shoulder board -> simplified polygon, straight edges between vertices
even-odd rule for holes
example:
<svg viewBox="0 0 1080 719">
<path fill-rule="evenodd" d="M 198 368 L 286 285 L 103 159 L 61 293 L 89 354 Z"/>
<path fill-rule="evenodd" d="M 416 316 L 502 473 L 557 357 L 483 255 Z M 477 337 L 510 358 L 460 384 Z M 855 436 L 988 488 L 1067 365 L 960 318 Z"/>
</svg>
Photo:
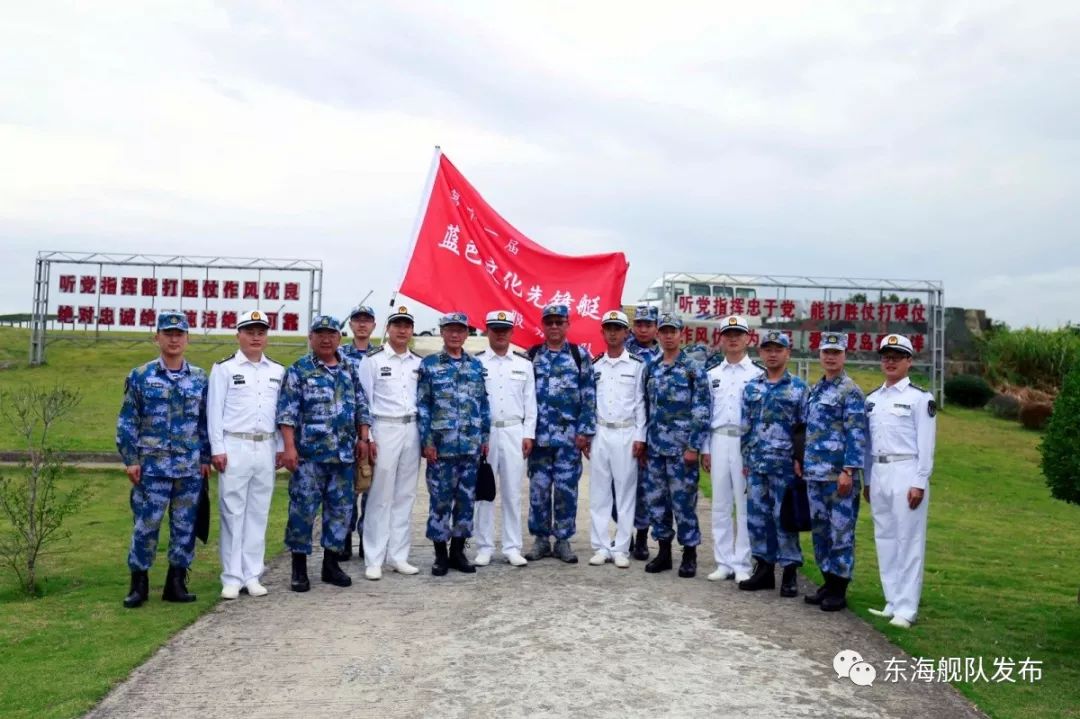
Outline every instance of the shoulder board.
<svg viewBox="0 0 1080 719">
<path fill-rule="evenodd" d="M 264 358 L 273 364 L 276 364 L 280 366 L 284 366 L 283 364 L 277 361 L 269 356 L 265 354 L 264 353 Z"/>
<path fill-rule="evenodd" d="M 644 361 L 641 357 L 636 354 L 629 352 L 627 354 L 632 361 L 636 361 L 640 363 L 644 363 Z"/>
<path fill-rule="evenodd" d="M 720 365 L 723 361 L 723 355 L 718 353 L 711 356 L 705 363 L 705 367 L 706 371 L 710 370 L 715 367 Z"/>
<path fill-rule="evenodd" d="M 921 392 L 929 394 L 929 391 L 924 388 L 923 387 L 912 382 L 909 386 L 914 389 Z"/>
<path fill-rule="evenodd" d="M 528 361 L 531 361 L 527 353 L 522 351 L 514 350 L 513 354 Z"/>
<path fill-rule="evenodd" d="M 592 358 L 592 363 L 596 363 L 600 361 L 603 357 L 605 353 L 602 353 L 598 354 Z"/>
<path fill-rule="evenodd" d="M 484 349 L 477 352 L 473 355 L 474 357 L 479 358 L 485 355 L 487 351 L 488 350 Z"/>
<path fill-rule="evenodd" d="M 214 363 L 215 365 L 220 364 L 222 364 L 228 361 L 234 357 L 234 355 L 229 355 L 219 360 Z"/>
<path fill-rule="evenodd" d="M 381 352 L 384 351 L 385 347 L 383 344 L 380 344 L 369 349 L 364 355 L 369 357 Z"/>
<path fill-rule="evenodd" d="M 752 361 L 752 365 L 758 368 L 763 371 L 767 371 L 766 367 L 762 364 L 759 362 L 755 360 L 756 361 Z"/>
</svg>

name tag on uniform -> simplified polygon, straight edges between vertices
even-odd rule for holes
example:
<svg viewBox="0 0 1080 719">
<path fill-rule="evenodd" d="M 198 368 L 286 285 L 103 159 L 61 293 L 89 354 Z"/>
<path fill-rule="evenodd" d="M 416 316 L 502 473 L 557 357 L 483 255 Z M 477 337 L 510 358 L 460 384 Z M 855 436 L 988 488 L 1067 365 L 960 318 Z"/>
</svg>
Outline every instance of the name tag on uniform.
<svg viewBox="0 0 1080 719">
<path fill-rule="evenodd" d="M 510 374 L 514 377 L 518 377 L 525 378 L 528 374 L 522 370 L 512 370 Z"/>
<path fill-rule="evenodd" d="M 721 384 L 721 380 L 719 379 L 713 379 L 711 382 L 711 387 L 714 389 L 719 388 Z"/>
<path fill-rule="evenodd" d="M 392 368 L 388 366 L 380 367 L 380 371 L 379 376 L 382 377 L 388 377 L 392 376 Z"/>
<path fill-rule="evenodd" d="M 232 375 L 233 386 L 246 384 L 246 379 L 244 375 L 240 374 Z"/>
<path fill-rule="evenodd" d="M 910 404 L 906 404 L 894 403 L 893 407 L 900 409 L 904 409 L 908 410 L 912 409 Z"/>
<path fill-rule="evenodd" d="M 277 377 L 273 377 L 268 380 L 272 383 L 276 383 L 280 384 L 281 383 L 281 379 Z"/>
</svg>

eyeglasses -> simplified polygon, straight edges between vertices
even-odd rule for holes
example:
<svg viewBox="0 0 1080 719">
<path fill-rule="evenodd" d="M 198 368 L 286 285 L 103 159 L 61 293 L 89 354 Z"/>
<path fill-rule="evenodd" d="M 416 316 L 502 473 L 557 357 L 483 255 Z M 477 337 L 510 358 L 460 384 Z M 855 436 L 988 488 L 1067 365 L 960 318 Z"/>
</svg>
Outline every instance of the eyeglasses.
<svg viewBox="0 0 1080 719">
<path fill-rule="evenodd" d="M 555 327 L 564 325 L 566 324 L 566 320 L 559 318 L 545 318 L 542 323 L 546 326 L 551 326 Z"/>
</svg>

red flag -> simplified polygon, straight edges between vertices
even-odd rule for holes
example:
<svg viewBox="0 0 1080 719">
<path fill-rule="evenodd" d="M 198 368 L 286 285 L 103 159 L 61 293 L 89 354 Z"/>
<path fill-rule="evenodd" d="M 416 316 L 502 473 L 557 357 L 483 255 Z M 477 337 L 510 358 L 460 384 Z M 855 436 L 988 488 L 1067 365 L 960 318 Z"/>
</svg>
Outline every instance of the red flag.
<svg viewBox="0 0 1080 719">
<path fill-rule="evenodd" d="M 507 309 L 517 313 L 518 323 L 514 343 L 527 347 L 542 340 L 540 317 L 542 306 L 552 303 L 568 305 L 570 317 L 569 341 L 585 345 L 600 345 L 600 317 L 605 310 L 620 309 L 627 264 L 623 253 L 576 256 L 558 255 L 529 240 L 493 210 L 444 155 L 440 154 L 434 182 L 413 251 L 399 291 L 442 312 L 465 311 L 474 327 L 483 328 L 487 311 Z"/>
</svg>

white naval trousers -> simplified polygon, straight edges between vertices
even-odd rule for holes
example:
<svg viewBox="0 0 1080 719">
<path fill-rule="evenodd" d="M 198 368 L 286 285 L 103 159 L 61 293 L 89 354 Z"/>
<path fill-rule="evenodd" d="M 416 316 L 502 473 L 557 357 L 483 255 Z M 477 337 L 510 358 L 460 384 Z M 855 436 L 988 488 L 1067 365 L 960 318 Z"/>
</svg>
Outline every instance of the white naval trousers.
<svg viewBox="0 0 1080 719">
<path fill-rule="evenodd" d="M 885 610 L 910 622 L 914 622 L 917 617 L 923 579 L 927 519 L 930 490 L 926 489 L 921 504 L 914 510 L 909 509 L 907 492 L 913 485 L 917 469 L 917 459 L 911 459 L 892 463 L 877 463 L 873 465 L 870 492 L 870 501 L 880 576 L 886 602 Z"/>
<path fill-rule="evenodd" d="M 420 460 L 418 425 L 415 421 L 407 423 L 376 419 L 371 430 L 378 452 L 373 469 L 372 483 L 368 493 L 363 530 L 363 542 L 365 566 L 380 567 L 387 562 L 407 562 L 411 543 L 410 521 L 414 502 L 417 494 Z"/>
<path fill-rule="evenodd" d="M 589 486 L 590 528 L 590 541 L 594 552 L 600 552 L 628 554 L 630 538 L 634 530 L 634 512 L 637 488 L 638 464 L 632 455 L 634 428 L 612 428 L 598 425 L 591 450 Z M 609 527 L 613 501 L 616 505 L 618 519 L 616 523 L 615 541 L 612 547 Z M 614 482 L 614 498 L 611 492 Z"/>
<path fill-rule="evenodd" d="M 504 556 L 512 552 L 521 553 L 522 545 L 521 506 L 522 488 L 525 482 L 526 460 L 522 454 L 523 424 L 515 424 L 507 427 L 492 427 L 490 433 L 488 459 L 497 480 L 496 502 L 501 506 L 502 530 L 502 551 Z M 495 502 L 476 501 L 474 513 L 474 537 L 476 541 L 478 552 L 493 552 L 495 541 Z"/>
<path fill-rule="evenodd" d="M 746 478 L 743 473 L 740 438 L 726 435 L 716 430 L 710 435 L 712 499 L 711 509 L 714 556 L 718 568 L 726 568 L 738 574 L 751 572 L 751 551 L 746 517 L 747 505 Z"/>
<path fill-rule="evenodd" d="M 220 556 L 222 565 L 221 584 L 242 585 L 261 576 L 264 571 L 264 561 L 267 524 L 275 478 L 275 442 L 273 438 L 259 442 L 237 438 L 226 434 L 224 438 L 224 447 L 227 458 L 226 469 L 218 475 L 219 483 Z"/>
</svg>

